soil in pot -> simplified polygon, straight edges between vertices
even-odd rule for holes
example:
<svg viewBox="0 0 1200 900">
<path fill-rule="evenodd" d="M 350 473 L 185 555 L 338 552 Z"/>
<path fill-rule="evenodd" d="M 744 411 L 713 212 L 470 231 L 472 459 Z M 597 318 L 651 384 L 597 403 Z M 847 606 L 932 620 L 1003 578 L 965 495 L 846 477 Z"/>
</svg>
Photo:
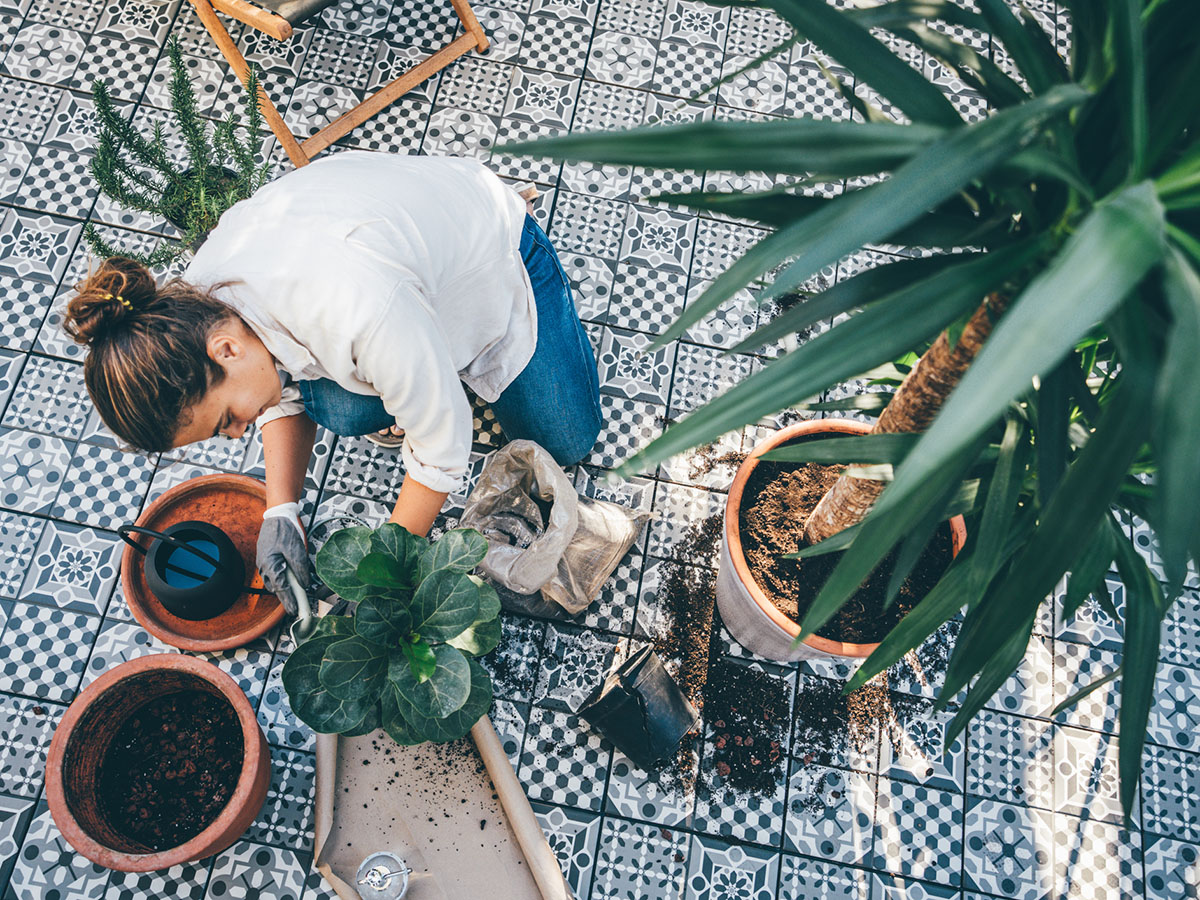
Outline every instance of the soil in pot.
<svg viewBox="0 0 1200 900">
<path fill-rule="evenodd" d="M 235 791 L 243 754 L 242 729 L 235 710 L 223 697 L 205 691 L 187 690 L 158 696 L 133 713 L 116 734 L 101 763 L 97 793 L 103 815 L 115 829 L 155 852 L 181 845 L 200 833 L 217 818 Z"/>
<path fill-rule="evenodd" d="M 838 552 L 801 560 L 783 558 L 807 545 L 803 533 L 809 514 L 837 479 L 843 467 L 838 466 L 760 461 L 747 479 L 740 511 L 739 526 L 744 556 L 757 586 L 779 610 L 796 622 L 801 621 L 842 556 Z M 816 633 L 824 638 L 854 643 L 878 643 L 938 582 L 953 557 L 950 525 L 941 525 L 889 607 L 884 606 L 888 583 L 894 568 L 896 551 L 886 557 L 846 605 Z M 813 438 L 800 438 L 787 445 L 797 444 Z"/>
</svg>

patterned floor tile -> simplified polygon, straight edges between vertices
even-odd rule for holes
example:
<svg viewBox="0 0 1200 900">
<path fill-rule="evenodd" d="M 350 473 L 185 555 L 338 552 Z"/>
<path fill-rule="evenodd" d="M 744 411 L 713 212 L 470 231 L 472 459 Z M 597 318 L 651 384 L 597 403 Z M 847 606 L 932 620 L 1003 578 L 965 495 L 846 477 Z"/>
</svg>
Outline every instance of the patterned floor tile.
<svg viewBox="0 0 1200 900">
<path fill-rule="evenodd" d="M 668 395 L 675 347 L 669 346 L 652 351 L 646 351 L 652 339 L 645 334 L 605 327 L 598 359 L 601 392 L 626 396 L 631 399 L 666 404 Z"/>
<path fill-rule="evenodd" d="M 695 240 L 696 218 L 686 214 L 650 207 L 632 205 L 629 210 L 620 251 L 620 258 L 660 271 L 671 271 L 683 274 L 689 271 Z"/>
<path fill-rule="evenodd" d="M 82 227 L 79 223 L 39 213 L 5 209 L 0 217 L 0 274 L 57 283 L 63 276 Z"/>
<path fill-rule="evenodd" d="M 665 480 L 702 487 L 715 491 L 727 492 L 734 479 L 735 474 L 745 457 L 742 449 L 743 431 L 739 429 L 721 436 L 715 441 L 690 449 L 663 462 L 660 466 L 660 477 Z"/>
<path fill-rule="evenodd" d="M 605 783 L 611 752 L 608 746 L 586 722 L 571 713 L 534 705 L 531 713 L 518 773 L 529 797 L 545 802 L 599 811 L 603 802 Z"/>
<path fill-rule="evenodd" d="M 34 555 L 19 596 L 23 599 L 47 605 L 102 615 L 116 580 L 124 543 L 112 534 L 51 521 L 43 531 L 37 550 Z"/>
<path fill-rule="evenodd" d="M 726 498 L 724 494 L 684 485 L 661 483 L 656 493 L 654 505 L 655 519 L 651 524 L 648 552 L 656 556 L 671 557 L 677 544 L 686 537 L 689 528 L 713 516 L 722 514 Z M 708 562 L 716 564 L 714 549 L 714 558 Z"/>
<path fill-rule="evenodd" d="M 694 836 L 690 853 L 684 897 L 693 900 L 718 896 L 744 897 L 750 900 L 772 900 L 779 875 L 780 858 L 777 853 L 728 843 L 712 838 Z"/>
<path fill-rule="evenodd" d="M 313 792 L 315 773 L 315 757 L 311 754 L 278 747 L 271 747 L 271 779 L 265 803 L 259 814 L 246 833 L 246 839 L 303 852 L 311 848 L 313 820 Z"/>
<path fill-rule="evenodd" d="M 1054 808 L 1054 743 L 1052 726 L 1047 722 L 984 710 L 974 717 L 969 727 L 969 746 L 966 788 L 968 793 L 1003 802 L 1033 806 L 1048 810 Z"/>
<path fill-rule="evenodd" d="M 961 896 L 956 887 L 912 880 L 895 875 L 873 872 L 871 876 L 872 900 L 958 900 Z"/>
<path fill-rule="evenodd" d="M 491 117 L 482 113 L 448 107 L 436 109 L 431 115 L 421 150 L 427 154 L 469 157 L 484 160 L 488 158 L 496 141 L 499 125 L 499 117 Z"/>
<path fill-rule="evenodd" d="M 783 835 L 787 810 L 785 802 L 788 787 L 784 773 L 787 764 L 782 762 L 780 777 L 772 792 L 749 795 L 732 787 L 715 771 L 714 750 L 711 741 L 706 739 L 699 765 L 700 773 L 696 794 L 693 827 L 709 834 L 779 848 Z"/>
<path fill-rule="evenodd" d="M 872 852 L 873 823 L 877 780 L 876 776 L 793 761 L 789 778 L 784 843 L 784 850 L 813 856 L 833 862 L 860 863 L 869 859 Z"/>
<path fill-rule="evenodd" d="M 5 559 L 5 565 L 0 568 L 0 594 L 15 597 L 25 576 L 39 541 L 41 533 L 46 524 L 45 520 L 0 510 L 0 558 Z"/>
<path fill-rule="evenodd" d="M 1154 745 L 1147 745 L 1143 755 L 1142 789 L 1144 831 L 1200 843 L 1200 766 L 1200 755 Z"/>
<path fill-rule="evenodd" d="M 879 737 L 880 723 L 872 718 L 862 725 L 852 718 L 840 681 L 802 672 L 798 676 L 791 753 L 802 766 L 833 766 L 868 773 L 877 773 L 879 765 Z"/>
<path fill-rule="evenodd" d="M 661 93 L 684 97 L 689 97 L 710 89 L 722 75 L 722 52 L 719 48 L 708 46 L 696 46 L 688 42 L 672 39 L 660 41 L 653 77 L 653 87 Z"/>
<path fill-rule="evenodd" d="M 57 436 L 68 439 L 78 438 L 92 408 L 83 380 L 82 368 L 73 363 L 36 356 L 31 356 L 4 414 L 3 425 Z"/>
<path fill-rule="evenodd" d="M 608 165 L 586 162 L 571 162 L 563 166 L 560 180 L 561 188 L 575 193 L 615 200 L 621 200 L 626 198 L 630 190 L 633 168 L 627 165 Z"/>
<path fill-rule="evenodd" d="M 658 823 L 666 827 L 691 827 L 696 797 L 695 789 L 682 784 L 677 771 L 671 766 L 656 772 L 648 772 L 640 768 L 619 750 L 614 750 L 605 806 L 606 811 L 630 818 Z M 694 778 L 700 761 L 694 758 L 692 772 Z"/>
<path fill-rule="evenodd" d="M 1054 825 L 1052 813 L 985 800 L 969 801 L 965 824 L 964 887 L 977 889 L 1017 900 L 1039 900 L 1051 890 L 1053 874 Z"/>
<path fill-rule="evenodd" d="M 0 670 L 10 691 L 28 696 L 59 702 L 72 701 L 80 684 L 89 651 L 96 638 L 101 618 L 83 613 L 50 608 L 31 603 L 19 602 L 14 607 L 9 617 L 0 654 Z"/>
<path fill-rule="evenodd" d="M 1108 650 L 1120 651 L 1124 637 L 1125 591 L 1124 585 L 1114 575 L 1106 579 L 1110 594 L 1119 616 L 1114 622 L 1093 597 L 1088 598 L 1069 621 L 1063 620 L 1061 602 L 1065 594 L 1065 585 L 1056 591 L 1053 606 L 1055 613 L 1055 637 L 1062 640 L 1079 642 Z"/>
<path fill-rule="evenodd" d="M 36 808 L 35 800 L 0 795 L 0 885 L 7 885 L 29 822 Z"/>
<path fill-rule="evenodd" d="M 1069 693 L 1058 694 L 1064 683 L 1061 669 L 1052 676 L 1054 660 L 1051 642 L 1035 635 L 1030 640 L 1025 655 L 1014 673 L 988 701 L 987 708 L 1009 713 L 1037 717 L 1047 716 L 1057 702 L 1068 697 Z M 1068 689 L 1072 693 L 1084 684 Z"/>
<path fill-rule="evenodd" d="M 529 704 L 499 699 L 495 699 L 490 714 L 491 719 L 514 770 L 519 766 L 530 709 Z"/>
<path fill-rule="evenodd" d="M 682 896 L 687 871 L 686 867 L 690 840 L 686 833 L 660 827 L 655 824 L 633 822 L 615 818 L 605 818 L 598 845 L 596 873 L 593 881 L 592 900 L 641 900 L 652 897 L 674 900 Z"/>
<path fill-rule="evenodd" d="M 1147 900 L 1171 900 L 1182 897 L 1197 896 L 1200 892 L 1200 847 L 1163 837 L 1157 838 L 1147 835 L 1145 841 L 1145 887 Z"/>
<path fill-rule="evenodd" d="M 547 625 L 545 642 L 538 667 L 538 677 L 532 700 L 540 705 L 571 712 L 576 711 L 595 687 L 600 684 L 613 661 L 616 638 L 568 626 L 551 623 Z"/>
<path fill-rule="evenodd" d="M 55 896 L 68 900 L 100 900 L 104 895 L 109 876 L 108 870 L 77 855 L 67 843 L 52 820 L 48 805 L 41 801 L 37 807 L 12 872 L 7 895 L 17 900 L 47 900 Z"/>
<path fill-rule="evenodd" d="M 1191 590 L 1185 590 L 1168 611 L 1162 630 L 1160 653 L 1162 659 L 1176 664 L 1195 666 L 1200 659 L 1200 594 Z"/>
<path fill-rule="evenodd" d="M 673 417 L 679 417 L 695 409 L 749 377 L 755 371 L 757 362 L 753 357 L 737 354 L 723 354 L 715 349 L 684 344 L 680 348 L 673 381 L 670 402 L 670 412 Z"/>
<path fill-rule="evenodd" d="M 687 277 L 681 272 L 645 264 L 641 259 L 624 257 L 618 264 L 612 290 L 612 299 L 602 320 L 611 325 L 655 335 L 660 334 L 673 324 L 685 302 Z"/>
<path fill-rule="evenodd" d="M 958 863 L 962 856 L 963 801 L 961 795 L 925 786 L 915 785 L 880 776 L 875 817 L 874 854 L 872 867 L 914 878 L 957 886 L 961 880 Z"/>
<path fill-rule="evenodd" d="M 951 711 L 934 712 L 932 701 L 907 695 L 892 694 L 892 720 L 883 724 L 880 769 L 881 773 L 897 780 L 917 782 L 929 788 L 958 793 L 963 790 L 966 761 L 964 738 L 961 734 L 947 747 L 944 739 L 955 713 Z M 914 875 L 924 879 L 930 876 Z"/>
<path fill-rule="evenodd" d="M 603 428 L 592 451 L 584 460 L 587 464 L 609 468 L 613 468 L 645 446 L 663 431 L 666 408 L 662 405 L 601 392 L 600 401 L 602 412 Z"/>
<path fill-rule="evenodd" d="M 203 900 L 213 861 L 209 858 L 172 867 L 163 871 L 140 873 L 113 871 L 103 900 L 142 900 L 149 897 L 170 897 L 179 900 Z"/>
<path fill-rule="evenodd" d="M 54 284 L 6 274 L 0 274 L 0 344 L 13 350 L 24 351 L 31 348 L 53 300 Z"/>
<path fill-rule="evenodd" d="M 619 256 L 622 228 L 626 215 L 626 203 L 600 197 L 563 191 L 558 198 L 550 235 L 558 252 L 581 253 L 614 261 Z"/>
<path fill-rule="evenodd" d="M 868 900 L 871 888 L 870 874 L 863 870 L 808 857 L 783 854 L 782 861 L 779 895 L 780 900 L 797 900 L 801 898 L 817 900 Z"/>
<path fill-rule="evenodd" d="M 1057 813 L 1054 817 L 1054 898 L 1114 898 L 1142 896 L 1143 886 L 1142 848 L 1139 834 L 1096 819 L 1081 819 Z"/>
<path fill-rule="evenodd" d="M 0 793 L 35 799 L 41 794 L 46 758 L 53 732 L 66 709 L 63 705 L 0 694 L 0 708 L 3 712 L 2 720 L 7 724 L 0 736 Z"/>
<path fill-rule="evenodd" d="M 281 672 L 287 657 L 278 654 L 272 663 L 258 709 L 258 720 L 269 742 L 280 747 L 309 752 L 315 752 L 315 736 L 310 728 L 293 714 L 282 683 Z"/>
<path fill-rule="evenodd" d="M 588 53 L 586 72 L 587 77 L 625 87 L 644 87 L 651 81 L 654 72 L 657 49 L 657 43 L 647 38 L 618 32 L 601 32 L 594 36 Z"/>
<path fill-rule="evenodd" d="M 42 140 L 47 127 L 59 101 L 62 91 L 48 85 L 2 78 L 0 82 L 0 134 L 6 137 L 36 144 Z"/>
<path fill-rule="evenodd" d="M 239 900 L 297 900 L 304 885 L 304 874 L 307 869 L 306 858 L 289 849 L 265 846 L 242 839 L 216 857 L 206 895 L 213 900 L 232 898 Z"/>
<path fill-rule="evenodd" d="M 1113 671 L 1120 663 L 1120 657 L 1112 652 L 1065 641 L 1054 641 L 1054 690 L 1053 705 L 1062 702 L 1096 680 Z M 1060 723 L 1107 732 L 1116 731 L 1117 703 L 1122 679 L 1118 677 L 1085 697 L 1072 707 L 1061 712 L 1054 720 Z"/>
<path fill-rule="evenodd" d="M 501 613 L 501 639 L 497 650 L 482 659 L 481 663 L 489 672 L 492 678 L 496 696 L 517 701 L 529 701 L 537 683 L 541 666 L 542 650 L 547 627 L 546 623 L 520 616 L 515 616 Z"/>
<path fill-rule="evenodd" d="M 515 60 L 522 66 L 550 71 L 575 79 L 580 78 L 587 63 L 591 29 L 586 23 L 560 20 L 553 16 L 536 14 L 528 17 Z"/>
<path fill-rule="evenodd" d="M 80 31 L 28 20 L 18 33 L 0 67 L 8 74 L 49 84 L 67 85 L 74 74 L 87 43 L 87 36 Z"/>
<path fill-rule="evenodd" d="M 572 891 L 576 897 L 587 897 L 594 873 L 601 822 L 600 816 L 576 810 L 538 803 L 534 805 L 534 811 Z"/>
<path fill-rule="evenodd" d="M 643 565 L 643 555 L 638 549 L 631 549 L 620 561 L 580 620 L 580 624 L 587 628 L 623 634 L 628 634 L 632 631 L 637 603 L 639 582 Z"/>
<path fill-rule="evenodd" d="M 1195 751 L 1200 743 L 1200 735 L 1197 731 L 1200 720 L 1200 672 L 1194 669 L 1161 663 L 1156 674 L 1154 703 L 1151 709 L 1147 739 L 1159 744 Z"/>
<path fill-rule="evenodd" d="M 78 444 L 52 512 L 56 517 L 91 526 L 111 528 L 137 519 L 154 470 L 154 461 L 135 453 L 129 453 L 89 444 Z"/>
</svg>

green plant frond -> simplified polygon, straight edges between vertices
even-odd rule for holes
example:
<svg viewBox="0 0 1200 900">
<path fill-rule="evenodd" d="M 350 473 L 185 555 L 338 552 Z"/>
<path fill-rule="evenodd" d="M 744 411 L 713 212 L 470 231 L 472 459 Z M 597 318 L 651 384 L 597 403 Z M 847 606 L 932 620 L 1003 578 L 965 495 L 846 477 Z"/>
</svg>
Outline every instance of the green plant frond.
<svg viewBox="0 0 1200 900">
<path fill-rule="evenodd" d="M 980 54 L 972 48 L 953 40 L 944 34 L 919 24 L 891 29 L 897 36 L 907 40 L 920 47 L 943 64 L 958 73 L 966 83 L 979 92 L 997 109 L 1018 104 L 1028 99 L 1028 93 L 993 62 Z"/>
<path fill-rule="evenodd" d="M 199 115 L 196 97 L 191 83 L 178 39 L 172 39 L 167 46 L 171 68 L 170 91 L 172 112 L 187 148 L 193 179 L 197 172 L 206 173 L 212 164 L 210 146 L 204 122 Z"/>
</svg>

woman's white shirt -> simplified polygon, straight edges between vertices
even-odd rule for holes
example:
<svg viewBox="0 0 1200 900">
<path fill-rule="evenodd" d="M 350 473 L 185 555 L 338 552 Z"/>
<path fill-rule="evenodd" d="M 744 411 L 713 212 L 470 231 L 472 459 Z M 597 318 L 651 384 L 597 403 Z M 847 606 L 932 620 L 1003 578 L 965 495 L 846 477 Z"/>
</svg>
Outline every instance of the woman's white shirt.
<svg viewBox="0 0 1200 900">
<path fill-rule="evenodd" d="M 405 433 L 402 454 L 407 474 L 433 490 L 454 492 L 465 478 L 472 437 L 472 416 L 460 379 L 486 401 L 494 401 L 528 363 L 537 341 L 536 301 L 519 250 L 525 215 L 525 200 L 481 164 L 472 160 L 345 150 L 288 173 L 227 211 L 182 276 L 233 306 L 264 343 L 289 381 L 328 378 L 355 394 L 377 395 Z M 286 383 L 281 403 L 260 416 L 257 425 L 304 411 L 295 384 Z"/>
</svg>

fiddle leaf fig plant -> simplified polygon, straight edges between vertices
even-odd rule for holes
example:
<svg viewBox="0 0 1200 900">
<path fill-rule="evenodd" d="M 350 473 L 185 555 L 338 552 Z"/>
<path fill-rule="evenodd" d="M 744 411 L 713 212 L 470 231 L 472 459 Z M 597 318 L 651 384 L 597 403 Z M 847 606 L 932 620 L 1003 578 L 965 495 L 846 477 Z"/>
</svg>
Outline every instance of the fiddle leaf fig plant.
<svg viewBox="0 0 1200 900">
<path fill-rule="evenodd" d="M 475 658 L 494 650 L 500 640 L 499 599 L 493 588 L 471 572 L 486 556 L 487 540 L 474 529 L 454 529 L 433 543 L 413 535 L 399 525 L 388 523 L 377 529 L 354 527 L 336 532 L 316 555 L 316 571 L 329 588 L 357 605 L 353 615 L 322 617 L 311 636 L 293 652 L 283 667 L 282 680 L 294 713 L 317 732 L 359 736 L 381 727 L 398 743 L 446 742 L 463 737 L 492 704 L 491 678 Z"/>
</svg>

